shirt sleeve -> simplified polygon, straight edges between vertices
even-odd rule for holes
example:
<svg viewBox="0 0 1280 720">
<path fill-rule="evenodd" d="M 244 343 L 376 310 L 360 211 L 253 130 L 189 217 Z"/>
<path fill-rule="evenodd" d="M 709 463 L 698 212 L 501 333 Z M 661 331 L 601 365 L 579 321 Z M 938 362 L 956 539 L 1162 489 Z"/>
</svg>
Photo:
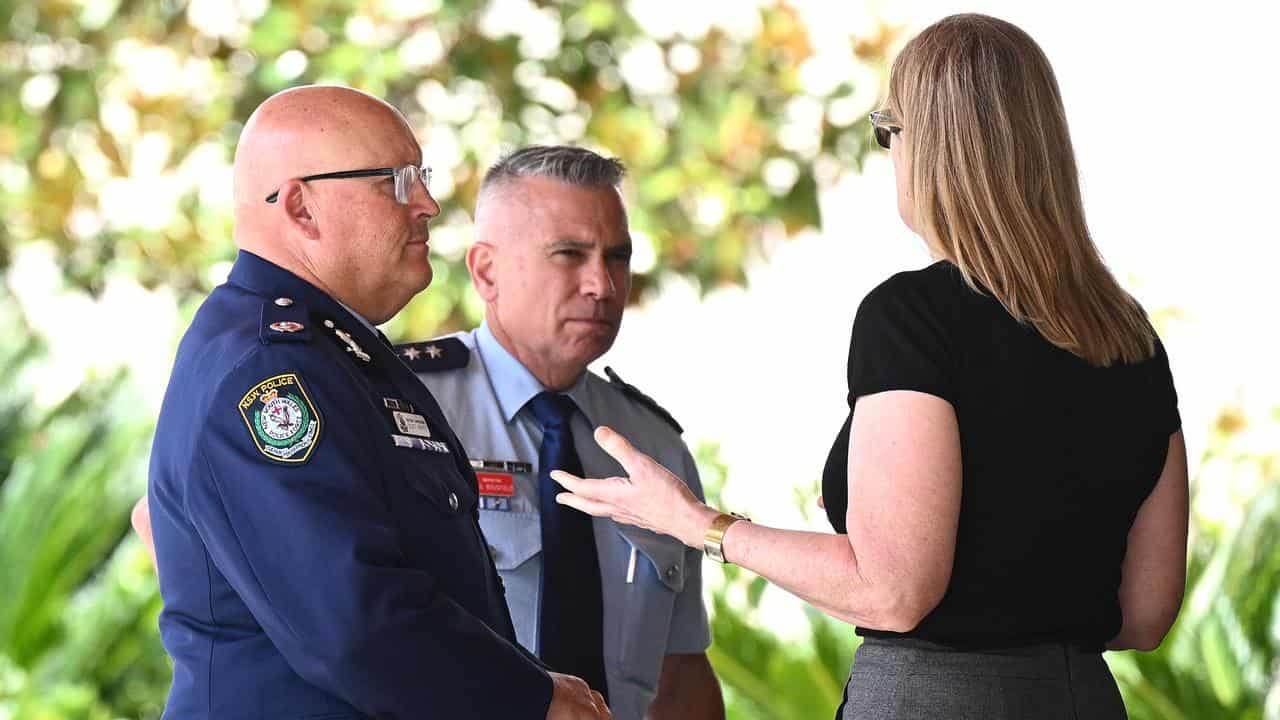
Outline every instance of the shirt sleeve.
<svg viewBox="0 0 1280 720">
<path fill-rule="evenodd" d="M 848 366 L 849 406 L 853 408 L 858 397 L 893 390 L 909 390 L 932 394 L 954 404 L 953 373 L 948 359 L 952 354 L 943 318 L 923 287 L 911 274 L 900 274 L 883 283 L 866 296 L 860 305 L 854 322 Z"/>
<path fill-rule="evenodd" d="M 707 614 L 702 595 L 702 567 L 703 555 L 700 550 L 690 548 L 685 551 L 684 561 L 685 583 L 675 598 L 667 643 L 666 654 L 700 654 L 705 652 L 711 644 L 711 636 Z M 704 495 L 695 461 L 685 447 L 683 451 L 683 471 L 680 476 L 686 481 L 697 498 L 703 501 Z"/>
<path fill-rule="evenodd" d="M 224 576 L 293 670 L 306 680 L 351 704 L 366 716 L 384 718 L 459 717 L 516 717 L 543 720 L 553 689 L 547 672 L 442 591 L 448 583 L 406 563 L 406 548 L 383 491 L 380 464 L 361 418 L 362 402 L 345 376 L 333 369 L 277 366 L 261 360 L 244 364 L 221 383 L 200 437 L 185 500 L 187 513 L 205 545 L 213 565 Z M 270 459 L 240 408 L 246 390 L 279 373 L 291 373 L 301 390 L 292 397 L 321 423 L 305 460 L 293 463 Z M 269 438 L 259 422 L 259 439 Z"/>
<path fill-rule="evenodd" d="M 1170 435 L 1181 429 L 1182 425 L 1178 405 L 1178 397 L 1171 371 L 1169 358 L 1162 342 L 1157 338 L 1155 345 L 1155 354 L 1153 358 L 1154 383 L 1156 395 L 1157 421 L 1165 434 Z"/>
</svg>

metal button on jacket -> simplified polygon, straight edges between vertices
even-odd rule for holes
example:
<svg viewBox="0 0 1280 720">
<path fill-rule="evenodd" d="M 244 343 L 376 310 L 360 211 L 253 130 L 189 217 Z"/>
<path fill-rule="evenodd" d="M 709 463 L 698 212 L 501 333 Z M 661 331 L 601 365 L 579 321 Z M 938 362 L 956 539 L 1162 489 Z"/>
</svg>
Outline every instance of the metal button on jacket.
<svg viewBox="0 0 1280 720">
<path fill-rule="evenodd" d="M 451 510 L 456 512 L 459 508 L 459 500 L 455 492 L 450 492 L 449 497 L 449 505 Z"/>
</svg>

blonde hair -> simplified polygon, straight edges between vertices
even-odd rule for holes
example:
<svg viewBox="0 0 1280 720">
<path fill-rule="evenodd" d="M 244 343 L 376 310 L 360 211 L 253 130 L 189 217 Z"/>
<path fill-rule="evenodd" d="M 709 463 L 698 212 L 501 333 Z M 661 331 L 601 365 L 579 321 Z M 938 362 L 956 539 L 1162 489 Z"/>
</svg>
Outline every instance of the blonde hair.
<svg viewBox="0 0 1280 720">
<path fill-rule="evenodd" d="M 912 198 L 919 230 L 935 252 L 958 266 L 971 288 L 980 283 L 1017 320 L 1034 326 L 1045 339 L 1097 366 L 1138 362 L 1153 356 L 1155 336 L 1144 310 L 1114 279 L 1093 244 L 1084 217 L 1076 165 L 1057 82 L 1045 54 L 1027 34 L 1010 23 L 984 15 L 966 14 L 947 17 L 924 30 L 907 44 L 892 65 L 887 106 L 904 129 L 893 141 L 905 141 Z"/>
</svg>

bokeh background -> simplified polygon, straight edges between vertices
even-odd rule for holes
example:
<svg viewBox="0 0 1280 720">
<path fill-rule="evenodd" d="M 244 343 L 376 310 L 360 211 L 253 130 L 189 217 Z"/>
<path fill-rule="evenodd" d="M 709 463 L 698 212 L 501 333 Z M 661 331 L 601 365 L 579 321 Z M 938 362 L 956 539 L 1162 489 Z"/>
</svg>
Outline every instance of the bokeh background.
<svg viewBox="0 0 1280 720">
<path fill-rule="evenodd" d="M 1189 589 L 1178 625 L 1157 653 L 1109 653 L 1134 719 L 1280 718 L 1276 676 L 1280 623 L 1280 387 L 1277 380 L 1275 166 L 1280 159 L 1270 15 L 1263 3 L 1198 4 L 771 0 L 343 0 L 43 0 L 0 5 L 0 720 L 157 718 L 171 673 L 155 629 L 160 603 L 147 554 L 128 530 L 128 508 L 144 491 L 150 436 L 177 342 L 195 308 L 230 266 L 230 160 L 241 121 L 270 93 L 293 84 L 339 82 L 387 97 L 418 127 L 444 212 L 432 232 L 437 280 L 384 330 L 396 340 L 418 339 L 474 325 L 480 310 L 461 263 L 480 175 L 500 153 L 533 142 L 575 142 L 622 158 L 632 171 L 626 189 L 635 244 L 635 294 L 617 346 L 604 360 L 680 417 L 714 499 L 772 525 L 824 529 L 816 498 L 825 453 L 844 415 L 844 370 L 851 320 L 862 296 L 890 273 L 927 264 L 922 244 L 897 221 L 889 159 L 873 148 L 865 116 L 877 104 L 893 53 L 914 31 L 951 12 L 983 11 L 1012 20 L 1039 40 L 1058 71 L 1081 168 L 1092 231 L 1114 271 L 1151 313 L 1170 351 L 1191 458 L 1194 497 Z M 707 564 L 707 601 L 713 615 L 713 659 L 733 718 L 825 718 L 836 707 L 856 641 L 851 630 L 737 568 Z"/>
</svg>

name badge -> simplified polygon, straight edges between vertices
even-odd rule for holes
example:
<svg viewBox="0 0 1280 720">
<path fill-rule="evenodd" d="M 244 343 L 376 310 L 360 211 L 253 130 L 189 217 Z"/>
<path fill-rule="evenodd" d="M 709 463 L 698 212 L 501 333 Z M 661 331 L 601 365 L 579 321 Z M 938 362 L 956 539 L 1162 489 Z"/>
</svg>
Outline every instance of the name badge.
<svg viewBox="0 0 1280 720">
<path fill-rule="evenodd" d="M 407 434 L 416 436 L 430 438 L 431 434 L 426 420 L 423 416 L 418 414 L 399 411 L 393 411 L 393 416 L 396 424 L 400 431 Z"/>
<path fill-rule="evenodd" d="M 481 472 L 476 474 L 480 494 L 487 496 L 513 497 L 515 493 L 514 479 L 511 474 L 503 473 Z"/>
</svg>

